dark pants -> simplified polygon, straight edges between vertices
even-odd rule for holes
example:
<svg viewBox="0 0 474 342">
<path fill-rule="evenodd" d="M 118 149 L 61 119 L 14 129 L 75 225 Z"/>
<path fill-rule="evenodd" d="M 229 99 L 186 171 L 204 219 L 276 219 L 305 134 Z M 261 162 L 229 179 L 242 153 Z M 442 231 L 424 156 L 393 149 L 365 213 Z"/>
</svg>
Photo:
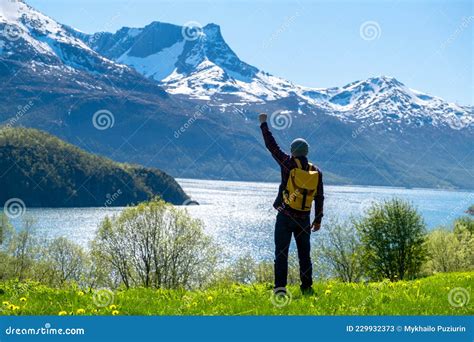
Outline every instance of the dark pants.
<svg viewBox="0 0 474 342">
<path fill-rule="evenodd" d="M 312 286 L 312 267 L 310 255 L 310 221 L 309 214 L 307 218 L 292 218 L 282 213 L 278 213 L 275 228 L 275 261 L 274 265 L 275 277 L 275 288 L 279 288 L 286 287 L 287 283 L 288 267 L 288 253 L 292 235 L 294 235 L 296 243 L 298 254 L 300 270 L 301 286 L 304 289 Z"/>
</svg>

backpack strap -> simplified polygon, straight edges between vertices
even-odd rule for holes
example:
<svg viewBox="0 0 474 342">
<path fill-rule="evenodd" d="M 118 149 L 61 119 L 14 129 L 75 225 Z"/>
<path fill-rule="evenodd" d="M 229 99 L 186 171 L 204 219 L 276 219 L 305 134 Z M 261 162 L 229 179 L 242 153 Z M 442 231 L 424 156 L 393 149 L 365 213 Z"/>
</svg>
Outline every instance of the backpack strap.
<svg viewBox="0 0 474 342">
<path fill-rule="evenodd" d="M 301 169 L 307 171 L 316 171 L 316 168 L 312 163 L 308 162 L 308 165 L 307 170 L 306 170 L 302 167 L 302 163 L 301 162 L 298 158 L 294 158 L 295 162 L 296 162 L 297 168 Z"/>
</svg>

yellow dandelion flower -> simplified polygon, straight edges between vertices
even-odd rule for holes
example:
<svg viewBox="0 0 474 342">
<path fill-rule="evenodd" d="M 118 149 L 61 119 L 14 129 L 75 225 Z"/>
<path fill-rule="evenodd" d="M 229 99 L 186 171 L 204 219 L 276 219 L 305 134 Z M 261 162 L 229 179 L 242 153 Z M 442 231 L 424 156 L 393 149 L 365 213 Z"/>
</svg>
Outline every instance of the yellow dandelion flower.
<svg viewBox="0 0 474 342">
<path fill-rule="evenodd" d="M 109 309 L 112 310 L 116 310 L 117 308 L 117 306 L 113 304 L 109 306 Z"/>
<path fill-rule="evenodd" d="M 57 314 L 60 316 L 64 316 L 67 315 L 67 312 L 65 311 L 61 311 Z"/>
<path fill-rule="evenodd" d="M 27 298 L 23 297 L 21 297 L 20 300 L 22 302 L 26 302 L 27 300 Z"/>
<path fill-rule="evenodd" d="M 15 311 L 19 310 L 21 308 L 18 306 L 14 305 L 12 310 Z"/>
<path fill-rule="evenodd" d="M 16 305 L 10 304 L 9 303 L 8 308 L 9 310 L 13 310 L 15 306 Z"/>
<path fill-rule="evenodd" d="M 4 306 L 8 306 L 11 304 L 7 301 L 3 301 L 2 303 Z"/>
<path fill-rule="evenodd" d="M 112 313 L 113 316 L 115 316 L 119 314 L 119 311 L 117 310 L 113 310 Z"/>
<path fill-rule="evenodd" d="M 76 311 L 76 312 L 78 315 L 85 314 L 85 310 L 81 308 Z"/>
<path fill-rule="evenodd" d="M 84 294 L 84 292 L 82 291 L 80 291 L 76 294 L 79 296 L 83 296 Z"/>
<path fill-rule="evenodd" d="M 212 296 L 208 296 L 207 299 L 208 301 L 212 301 L 213 299 L 213 297 Z"/>
<path fill-rule="evenodd" d="M 331 290 L 329 289 L 328 288 L 325 292 L 325 295 L 330 295 L 331 294 Z"/>
</svg>

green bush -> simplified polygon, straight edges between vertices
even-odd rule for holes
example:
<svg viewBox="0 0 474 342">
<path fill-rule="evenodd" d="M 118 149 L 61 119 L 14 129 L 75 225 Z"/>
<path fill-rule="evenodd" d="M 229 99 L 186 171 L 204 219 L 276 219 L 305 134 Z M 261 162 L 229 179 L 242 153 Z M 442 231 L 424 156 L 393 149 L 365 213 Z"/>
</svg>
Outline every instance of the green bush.
<svg viewBox="0 0 474 342">
<path fill-rule="evenodd" d="M 9 244 L 14 232 L 13 228 L 9 221 L 7 216 L 3 213 L 0 212 L 0 251 L 5 249 Z"/>
<path fill-rule="evenodd" d="M 49 272 L 49 279 L 48 283 L 54 285 L 61 286 L 66 282 L 73 282 L 80 283 L 88 265 L 86 252 L 84 251 L 82 247 L 63 237 L 59 237 L 51 241 L 44 250 L 44 260 Z"/>
<path fill-rule="evenodd" d="M 36 221 L 31 217 L 28 216 L 23 218 L 22 228 L 13 234 L 10 240 L 8 248 L 8 252 L 11 257 L 10 269 L 9 272 L 11 277 L 21 280 L 34 278 L 32 272 L 35 264 L 35 260 L 40 256 L 40 250 L 41 248 L 38 237 L 36 236 L 34 226 Z"/>
<path fill-rule="evenodd" d="M 161 288 L 198 287 L 206 283 L 210 278 L 215 266 L 215 255 L 216 249 L 209 238 L 203 232 L 201 221 L 193 219 L 185 212 L 161 201 L 143 202 L 135 207 L 126 208 L 118 217 L 106 218 L 102 224 L 93 243 L 93 253 L 101 260 L 108 264 L 112 271 L 127 288 L 137 286 Z"/>
<path fill-rule="evenodd" d="M 472 238 L 466 239 L 460 235 L 458 235 L 451 231 L 444 229 L 436 229 L 428 234 L 426 240 L 427 254 L 428 258 L 424 267 L 426 273 L 431 274 L 441 272 L 452 272 L 472 269 L 473 265 L 470 256 L 472 253 L 474 240 Z"/>
<path fill-rule="evenodd" d="M 455 232 L 462 229 L 463 228 L 470 232 L 470 234 L 474 234 L 474 219 L 470 217 L 466 216 L 458 218 L 454 222 L 454 232 Z"/>
<path fill-rule="evenodd" d="M 361 244 L 356 229 L 351 222 L 341 224 L 335 221 L 330 223 L 327 233 L 325 237 L 314 250 L 317 256 L 312 259 L 320 258 L 323 264 L 330 268 L 328 271 L 331 275 L 336 277 L 345 282 L 354 282 L 359 280 L 363 273 L 361 258 Z"/>
<path fill-rule="evenodd" d="M 274 261 L 266 260 L 258 262 L 250 255 L 246 255 L 239 258 L 226 267 L 221 271 L 216 274 L 216 278 L 213 282 L 213 284 L 229 284 L 248 284 L 265 283 L 270 284 L 274 282 Z M 300 282 L 298 259 L 295 253 L 290 253 L 288 260 L 288 284 L 296 284 Z"/>
<path fill-rule="evenodd" d="M 419 273 L 426 254 L 426 247 L 424 243 L 426 231 L 425 225 L 422 218 L 415 208 L 409 203 L 398 199 L 393 199 L 372 206 L 368 211 L 366 216 L 355 223 L 360 235 L 362 246 L 363 265 L 368 276 L 373 279 L 379 279 L 386 278 L 392 281 L 415 277 Z"/>
</svg>

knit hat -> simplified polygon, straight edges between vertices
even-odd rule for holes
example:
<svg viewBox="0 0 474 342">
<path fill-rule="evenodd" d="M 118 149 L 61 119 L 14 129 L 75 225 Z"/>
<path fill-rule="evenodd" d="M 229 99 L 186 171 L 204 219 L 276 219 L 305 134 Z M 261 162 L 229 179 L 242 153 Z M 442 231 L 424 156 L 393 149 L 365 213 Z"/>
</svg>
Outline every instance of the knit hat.
<svg viewBox="0 0 474 342">
<path fill-rule="evenodd" d="M 309 147 L 307 141 L 301 138 L 296 138 L 291 144 L 291 152 L 293 156 L 298 157 L 307 156 Z"/>
</svg>

